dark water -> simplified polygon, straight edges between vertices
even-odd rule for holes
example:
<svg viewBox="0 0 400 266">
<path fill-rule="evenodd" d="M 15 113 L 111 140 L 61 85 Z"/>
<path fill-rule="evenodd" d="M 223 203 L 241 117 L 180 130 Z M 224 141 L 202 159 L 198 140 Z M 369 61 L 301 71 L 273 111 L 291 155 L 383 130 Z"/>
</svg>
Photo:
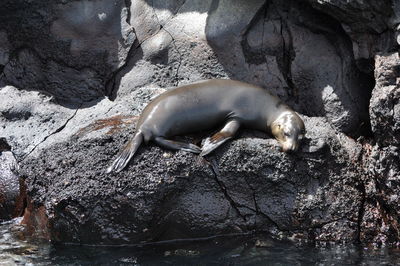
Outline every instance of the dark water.
<svg viewBox="0 0 400 266">
<path fill-rule="evenodd" d="M 0 224 L 0 265 L 400 265 L 400 250 L 387 248 L 375 249 L 364 248 L 356 245 L 335 245 L 319 247 L 303 244 L 302 245 L 287 241 L 278 241 L 258 236 L 224 237 L 192 242 L 166 243 L 154 245 L 125 247 L 100 247 L 53 245 L 49 243 L 34 243 L 17 239 L 18 231 L 18 226 L 12 223 Z"/>
</svg>

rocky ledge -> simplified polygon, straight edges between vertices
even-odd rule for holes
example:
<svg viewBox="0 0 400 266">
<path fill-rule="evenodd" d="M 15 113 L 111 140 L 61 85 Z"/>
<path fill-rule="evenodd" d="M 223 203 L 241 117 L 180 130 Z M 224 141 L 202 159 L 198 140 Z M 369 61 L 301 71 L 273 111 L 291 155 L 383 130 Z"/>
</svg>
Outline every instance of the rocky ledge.
<svg viewBox="0 0 400 266">
<path fill-rule="evenodd" d="M 229 234 L 265 233 L 275 237 L 314 241 L 353 242 L 376 245 L 399 244 L 400 168 L 400 75 L 399 42 L 400 5 L 395 1 L 329 1 L 303 0 L 299 1 L 259 0 L 159 1 L 155 0 L 115 1 L 48 1 L 5 0 L 0 3 L 0 135 L 12 147 L 1 153 L 0 183 L 0 210 L 5 219 L 22 214 L 29 233 L 58 242 L 97 244 L 122 244 Z M 134 131 L 134 122 L 147 102 L 166 89 L 190 82 L 210 78 L 229 78 L 245 81 L 268 89 L 294 108 L 305 119 L 307 134 L 301 150 L 293 154 L 280 153 L 276 141 L 259 132 L 245 131 L 205 159 L 188 153 L 168 151 L 153 145 L 143 146 L 127 169 L 117 174 L 105 175 L 105 169 Z M 211 132 L 187 137 L 186 141 L 198 142 Z M 20 172 L 12 165 L 16 158 Z M 22 177 L 20 195 L 18 177 Z"/>
<path fill-rule="evenodd" d="M 358 152 L 342 148 L 341 143 L 353 144 L 351 140 L 343 135 L 338 136 L 324 119 L 306 118 L 308 133 L 301 152 L 288 154 L 279 151 L 276 141 L 246 132 L 211 156 L 204 158 L 185 152 L 171 152 L 152 145 L 142 147 L 127 169 L 117 174 L 104 174 L 113 157 L 132 133 L 129 129 L 95 138 L 87 138 L 81 134 L 75 137 L 73 141 L 57 144 L 47 149 L 36 158 L 25 162 L 24 167 L 32 206 L 44 206 L 47 215 L 48 233 L 52 240 L 64 242 L 95 243 L 109 244 L 205 237 L 212 235 L 265 231 L 277 235 L 294 235 L 302 238 L 334 241 L 339 238 L 350 241 L 357 240 L 359 233 L 359 218 L 363 197 L 362 192 L 357 187 L 357 173 L 352 164 Z"/>
</svg>

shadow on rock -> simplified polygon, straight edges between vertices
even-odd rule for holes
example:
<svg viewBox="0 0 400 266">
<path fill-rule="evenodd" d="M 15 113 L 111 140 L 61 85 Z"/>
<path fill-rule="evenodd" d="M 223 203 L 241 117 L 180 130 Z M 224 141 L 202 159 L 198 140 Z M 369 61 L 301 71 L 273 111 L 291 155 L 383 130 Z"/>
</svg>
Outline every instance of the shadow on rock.
<svg viewBox="0 0 400 266">
<path fill-rule="evenodd" d="M 26 201 L 26 188 L 24 184 L 24 181 L 19 178 L 18 173 L 18 164 L 11 150 L 11 146 L 7 142 L 5 138 L 0 138 L 0 221 L 9 220 L 16 217 L 23 215 L 25 207 Z"/>
<path fill-rule="evenodd" d="M 136 38 L 133 29 L 129 24 L 129 7 L 125 7 L 125 1 L 112 2 L 104 0 L 98 1 L 76 1 L 72 2 L 58 1 L 43 1 L 39 3 L 28 3 L 21 1 L 2 1 L 0 11 L 0 21 L 3 27 L 0 33 L 0 42 L 5 50 L 6 57 L 2 58 L 0 64 L 4 66 L 2 79 L 6 84 L 29 90 L 37 90 L 52 95 L 58 99 L 70 102 L 90 101 L 107 95 L 105 88 L 106 83 L 125 62 L 129 51 Z"/>
</svg>

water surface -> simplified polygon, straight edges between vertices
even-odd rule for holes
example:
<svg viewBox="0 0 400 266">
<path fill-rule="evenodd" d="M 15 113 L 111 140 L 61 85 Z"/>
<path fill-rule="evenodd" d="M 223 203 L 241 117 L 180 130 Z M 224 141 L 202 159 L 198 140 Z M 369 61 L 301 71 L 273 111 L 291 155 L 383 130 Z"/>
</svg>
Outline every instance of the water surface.
<svg viewBox="0 0 400 266">
<path fill-rule="evenodd" d="M 16 225 L 17 221 L 0 224 L 0 265 L 400 265 L 400 250 L 387 248 L 376 249 L 363 247 L 358 245 L 329 245 L 316 247 L 313 245 L 274 240 L 261 235 L 220 237 L 205 240 L 162 243 L 143 246 L 106 247 L 92 246 L 60 245 L 53 245 L 47 242 L 33 242 L 19 239 L 21 229 Z"/>
</svg>

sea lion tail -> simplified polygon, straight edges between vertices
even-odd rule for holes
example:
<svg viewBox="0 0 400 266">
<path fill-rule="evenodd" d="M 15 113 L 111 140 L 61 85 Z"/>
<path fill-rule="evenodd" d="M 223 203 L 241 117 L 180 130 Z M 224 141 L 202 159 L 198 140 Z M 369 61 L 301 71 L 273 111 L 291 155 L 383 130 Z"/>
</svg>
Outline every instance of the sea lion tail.
<svg viewBox="0 0 400 266">
<path fill-rule="evenodd" d="M 126 145 L 119 153 L 112 165 L 107 168 L 106 173 L 115 172 L 119 172 L 124 169 L 139 147 L 143 141 L 143 135 L 141 132 L 137 132 L 135 135 Z"/>
</svg>

